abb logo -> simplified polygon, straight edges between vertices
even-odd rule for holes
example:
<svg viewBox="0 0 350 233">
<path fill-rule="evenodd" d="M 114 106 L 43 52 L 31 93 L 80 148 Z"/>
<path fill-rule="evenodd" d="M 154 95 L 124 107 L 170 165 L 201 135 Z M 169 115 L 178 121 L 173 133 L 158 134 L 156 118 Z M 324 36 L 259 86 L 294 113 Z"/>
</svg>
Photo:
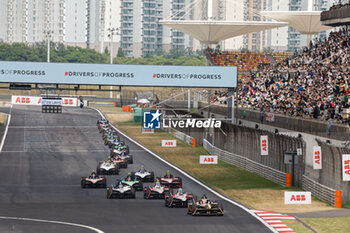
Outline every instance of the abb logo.
<svg viewBox="0 0 350 233">
<path fill-rule="evenodd" d="M 267 140 L 265 139 L 263 140 L 262 141 L 262 149 L 263 151 L 267 151 Z"/>
<path fill-rule="evenodd" d="M 344 163 L 344 173 L 348 175 L 350 175 L 350 160 L 345 160 Z"/>
<path fill-rule="evenodd" d="M 261 134 L 260 139 L 261 155 L 268 155 L 268 136 L 264 135 L 262 135 Z"/>
<path fill-rule="evenodd" d="M 306 199 L 305 195 L 292 195 L 290 201 L 305 201 Z"/>
<path fill-rule="evenodd" d="M 204 162 L 214 162 L 214 158 L 206 158 L 205 157 Z"/>
<path fill-rule="evenodd" d="M 162 147 L 176 147 L 176 140 L 162 140 Z"/>
<path fill-rule="evenodd" d="M 62 102 L 63 105 L 73 105 L 73 99 L 63 99 Z"/>
<path fill-rule="evenodd" d="M 311 204 L 311 192 L 285 192 L 285 196 L 284 201 L 285 199 L 285 204 Z"/>
<path fill-rule="evenodd" d="M 30 102 L 30 98 L 28 97 L 17 97 L 16 101 L 15 102 L 17 105 L 18 103 L 25 104 L 29 104 Z"/>
<path fill-rule="evenodd" d="M 217 156 L 207 155 L 201 155 L 200 158 L 200 164 L 217 164 L 218 162 L 218 158 Z"/>
<path fill-rule="evenodd" d="M 315 157 L 315 162 L 316 164 L 320 164 L 320 151 L 315 151 L 315 155 L 314 159 Z"/>
<path fill-rule="evenodd" d="M 313 169 L 322 169 L 322 156 L 321 147 L 319 146 L 314 146 L 313 149 Z"/>
</svg>

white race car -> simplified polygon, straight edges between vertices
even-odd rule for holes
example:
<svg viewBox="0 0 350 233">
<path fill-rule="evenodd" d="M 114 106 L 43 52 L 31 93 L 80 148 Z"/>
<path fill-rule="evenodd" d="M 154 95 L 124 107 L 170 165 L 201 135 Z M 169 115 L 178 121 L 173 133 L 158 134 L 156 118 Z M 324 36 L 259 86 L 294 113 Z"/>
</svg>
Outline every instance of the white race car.
<svg viewBox="0 0 350 233">
<path fill-rule="evenodd" d="M 153 184 L 154 180 L 154 172 L 152 171 L 150 172 L 146 170 L 140 170 L 136 172 L 132 172 L 131 175 L 136 178 L 134 179 L 141 180 L 143 182 L 152 182 Z"/>
<path fill-rule="evenodd" d="M 111 186 L 107 188 L 107 197 L 108 199 L 115 198 L 135 198 L 135 192 L 134 188 L 128 185 L 116 185 L 118 186 L 111 185 Z"/>
<path fill-rule="evenodd" d="M 103 161 L 99 163 L 97 167 L 97 174 L 100 175 L 115 175 L 119 174 L 119 169 L 118 165 L 112 162 L 108 161 Z"/>
<path fill-rule="evenodd" d="M 144 188 L 144 199 L 164 199 L 165 197 L 165 195 L 169 194 L 169 188 L 163 186 L 155 185 L 151 187 L 148 187 Z"/>
</svg>

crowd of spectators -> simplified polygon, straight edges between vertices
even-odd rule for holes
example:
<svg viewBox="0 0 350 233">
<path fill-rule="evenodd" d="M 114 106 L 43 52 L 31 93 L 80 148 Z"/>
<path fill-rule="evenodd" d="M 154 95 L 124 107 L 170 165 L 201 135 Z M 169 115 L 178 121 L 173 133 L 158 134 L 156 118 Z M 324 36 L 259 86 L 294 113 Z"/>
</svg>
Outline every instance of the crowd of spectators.
<svg viewBox="0 0 350 233">
<path fill-rule="evenodd" d="M 335 3 L 333 3 L 333 4 L 330 8 L 329 10 L 333 10 L 342 8 L 346 7 L 350 7 L 350 0 L 346 0 L 346 1 L 339 0 L 337 4 Z"/>
<path fill-rule="evenodd" d="M 342 114 L 343 110 L 350 108 L 349 96 L 350 94 L 350 30 L 342 29 L 337 32 L 331 32 L 328 38 L 324 41 L 317 39 L 313 42 L 310 42 L 310 46 L 300 54 L 286 59 L 278 64 L 271 64 L 264 67 L 261 71 L 241 76 L 238 87 L 238 102 L 241 107 L 259 110 L 262 112 L 275 112 L 297 117 L 321 119 L 322 120 L 328 120 L 332 119 L 335 123 L 350 123 L 350 118 L 346 117 Z M 224 92 L 219 94 L 224 96 Z"/>
<path fill-rule="evenodd" d="M 212 103 L 227 104 L 228 98 L 228 92 L 224 90 L 216 90 L 212 96 L 210 100 Z"/>
</svg>

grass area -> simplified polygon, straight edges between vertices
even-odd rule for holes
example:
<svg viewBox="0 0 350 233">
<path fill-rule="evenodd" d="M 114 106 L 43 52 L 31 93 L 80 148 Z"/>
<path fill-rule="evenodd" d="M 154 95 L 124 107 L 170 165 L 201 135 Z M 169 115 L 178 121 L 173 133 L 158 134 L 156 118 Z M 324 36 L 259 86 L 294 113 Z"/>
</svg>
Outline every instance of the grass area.
<svg viewBox="0 0 350 233">
<path fill-rule="evenodd" d="M 203 165 L 199 164 L 199 156 L 209 153 L 202 147 L 193 148 L 182 141 L 177 139 L 172 135 L 161 130 L 156 130 L 154 134 L 142 134 L 141 123 L 127 122 L 121 122 L 110 120 L 114 123 L 123 131 L 136 140 L 144 145 L 148 148 L 169 161 L 185 170 L 194 176 L 202 180 L 213 187 L 234 199 L 254 209 L 269 211 L 274 211 L 284 213 L 305 212 L 334 209 L 327 204 L 316 199 L 312 199 L 312 203 L 306 210 L 304 205 L 284 205 L 284 191 L 300 191 L 300 188 L 286 188 L 257 175 L 235 166 L 221 161 L 216 165 Z M 161 147 L 161 140 L 166 139 L 173 139 L 177 140 L 177 148 L 171 148 Z"/>
<path fill-rule="evenodd" d="M 4 125 L 6 121 L 7 115 L 8 114 L 0 113 L 0 125 Z"/>
<path fill-rule="evenodd" d="M 313 233 L 313 231 L 312 231 L 305 226 L 301 223 L 299 221 L 293 220 L 282 220 L 283 223 L 287 225 L 287 226 L 291 228 L 297 233 Z"/>
<path fill-rule="evenodd" d="M 301 220 L 309 225 L 319 233 L 349 233 L 350 231 L 350 216 L 346 216 L 348 217 L 344 217 L 324 218 L 305 218 L 301 219 Z"/>
</svg>

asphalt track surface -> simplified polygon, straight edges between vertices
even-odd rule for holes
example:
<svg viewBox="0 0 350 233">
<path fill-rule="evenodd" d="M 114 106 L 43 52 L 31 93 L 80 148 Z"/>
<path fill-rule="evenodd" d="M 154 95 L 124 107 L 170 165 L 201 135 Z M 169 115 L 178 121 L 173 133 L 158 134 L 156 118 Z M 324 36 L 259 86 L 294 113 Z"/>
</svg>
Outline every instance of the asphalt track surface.
<svg viewBox="0 0 350 233">
<path fill-rule="evenodd" d="M 195 182 L 183 176 L 183 190 L 195 194 L 199 197 L 205 193 L 208 197 L 223 203 L 225 215 L 221 217 L 193 217 L 186 214 L 186 209 L 180 208 L 165 208 L 162 200 L 144 200 L 142 192 L 137 192 L 136 199 L 111 200 L 106 198 L 106 191 L 102 189 L 80 189 L 80 178 L 87 175 L 96 167 L 98 162 L 106 158 L 109 153 L 108 147 L 104 145 L 96 126 L 96 121 L 100 116 L 96 111 L 89 109 L 65 108 L 62 114 L 42 114 L 40 107 L 17 106 L 12 108 L 12 117 L 3 150 L 0 154 L 0 216 L 50 220 L 86 225 L 93 227 L 105 232 L 137 233 L 141 232 L 150 233 L 175 233 L 244 232 L 270 232 L 270 230 L 250 214 L 238 207 L 220 199 Z M 93 232 L 92 230 L 75 226 L 52 223 L 27 221 L 12 219 L 4 219 L 0 218 L 0 232 L 57 232 L 61 233 L 70 232 Z M 137 170 L 142 163 L 146 169 L 154 171 L 157 176 L 164 175 L 169 168 L 175 176 L 180 174 L 132 142 L 122 137 L 130 148 L 130 152 L 134 157 L 134 165 L 128 165 L 128 169 L 122 169 L 118 176 L 107 176 L 107 184 L 113 184 L 117 177 L 125 177 L 128 172 Z"/>
</svg>

